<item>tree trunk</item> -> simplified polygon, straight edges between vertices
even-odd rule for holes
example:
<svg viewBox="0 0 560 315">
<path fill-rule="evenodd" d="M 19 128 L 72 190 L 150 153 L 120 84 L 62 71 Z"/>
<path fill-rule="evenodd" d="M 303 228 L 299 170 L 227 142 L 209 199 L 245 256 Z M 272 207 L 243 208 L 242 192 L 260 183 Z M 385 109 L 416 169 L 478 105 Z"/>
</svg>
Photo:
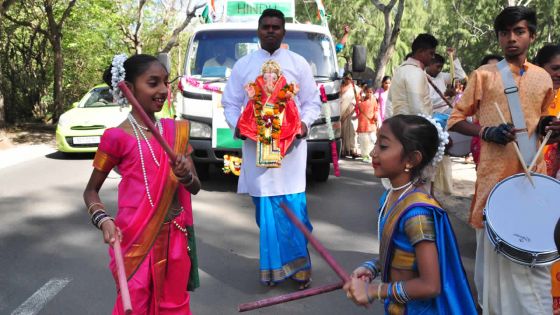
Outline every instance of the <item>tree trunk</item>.
<svg viewBox="0 0 560 315">
<path fill-rule="evenodd" d="M 59 117 L 62 113 L 64 108 L 64 103 L 62 90 L 63 72 L 63 57 L 60 37 L 56 36 L 55 42 L 52 43 L 55 60 L 54 61 L 54 75 L 53 98 L 54 103 L 53 108 L 52 123 L 56 123 Z"/>
<path fill-rule="evenodd" d="M 383 12 L 385 28 L 384 33 L 377 56 L 375 57 L 374 64 L 375 69 L 374 72 L 374 87 L 380 87 L 382 78 L 385 74 L 385 69 L 388 62 L 392 56 L 395 50 L 395 46 L 400 32 L 400 26 L 404 10 L 404 4 L 405 0 L 398 0 L 398 7 L 393 21 L 391 21 L 391 12 L 396 2 L 392 1 L 387 5 L 380 4 L 377 0 L 372 0 L 372 2 L 377 8 Z"/>
<path fill-rule="evenodd" d="M 177 27 L 173 30 L 172 35 L 165 46 L 161 52 L 164 53 L 169 53 L 173 47 L 177 46 L 177 41 L 178 37 L 183 30 L 189 25 L 192 19 L 195 15 L 195 12 L 200 8 L 206 5 L 206 2 L 193 7 L 194 8 L 190 9 L 191 5 L 191 1 L 190 0 L 187 6 L 187 10 L 185 19 L 182 24 Z"/>
</svg>

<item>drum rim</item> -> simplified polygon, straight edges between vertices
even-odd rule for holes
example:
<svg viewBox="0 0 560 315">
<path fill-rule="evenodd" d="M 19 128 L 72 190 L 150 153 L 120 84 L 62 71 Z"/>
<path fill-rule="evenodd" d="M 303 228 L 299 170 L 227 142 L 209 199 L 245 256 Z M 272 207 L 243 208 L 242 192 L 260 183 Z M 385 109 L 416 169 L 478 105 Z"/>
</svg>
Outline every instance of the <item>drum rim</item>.
<svg viewBox="0 0 560 315">
<path fill-rule="evenodd" d="M 523 265 L 530 266 L 544 266 L 552 264 L 560 259 L 560 255 L 557 250 L 544 251 L 540 252 L 532 251 L 520 248 L 512 244 L 501 238 L 501 246 L 505 246 L 517 251 L 527 254 L 531 256 L 535 255 L 535 262 L 529 261 L 516 257 L 505 251 L 498 249 L 494 238 L 499 238 L 499 237 L 493 228 L 491 224 L 486 221 L 485 224 L 485 233 L 488 238 L 490 242 L 494 247 L 496 252 L 503 255 L 510 260 Z M 545 261 L 543 256 L 547 257 L 551 255 L 556 256 L 552 259 L 548 259 L 548 257 Z"/>
<path fill-rule="evenodd" d="M 506 253 L 497 249 L 495 250 L 512 261 L 529 266 L 536 266 L 549 265 L 560 259 L 560 255 L 557 250 L 541 251 L 532 251 L 520 248 L 508 242 L 508 241 L 500 237 L 501 243 L 515 250 L 530 254 L 530 255 L 535 254 L 537 258 L 535 263 L 527 262 L 516 257 L 512 257 Z M 485 207 L 483 211 L 486 234 L 493 246 L 497 247 L 493 240 L 493 236 L 499 237 L 496 232 L 494 226 L 491 221 L 488 220 L 487 211 L 491 197 L 497 188 L 508 180 L 522 176 L 527 176 L 523 173 L 518 173 L 507 177 L 498 182 L 493 188 L 489 194 L 486 201 Z M 560 184 L 560 180 L 540 173 L 530 172 L 532 177 L 539 177 L 548 178 Z M 539 256 L 549 255 L 556 253 L 556 258 L 552 260 L 542 261 L 538 260 Z"/>
</svg>

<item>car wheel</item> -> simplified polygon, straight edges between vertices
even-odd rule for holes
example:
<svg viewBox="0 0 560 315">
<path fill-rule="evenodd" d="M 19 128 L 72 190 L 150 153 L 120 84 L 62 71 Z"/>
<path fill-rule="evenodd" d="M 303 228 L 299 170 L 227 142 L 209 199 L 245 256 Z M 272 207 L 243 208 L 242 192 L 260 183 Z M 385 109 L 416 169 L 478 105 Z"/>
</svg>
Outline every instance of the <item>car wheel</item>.
<svg viewBox="0 0 560 315">
<path fill-rule="evenodd" d="M 314 181 L 319 182 L 323 182 L 327 181 L 328 178 L 330 173 L 330 163 L 314 163 L 316 164 L 311 164 L 311 174 Z"/>
</svg>

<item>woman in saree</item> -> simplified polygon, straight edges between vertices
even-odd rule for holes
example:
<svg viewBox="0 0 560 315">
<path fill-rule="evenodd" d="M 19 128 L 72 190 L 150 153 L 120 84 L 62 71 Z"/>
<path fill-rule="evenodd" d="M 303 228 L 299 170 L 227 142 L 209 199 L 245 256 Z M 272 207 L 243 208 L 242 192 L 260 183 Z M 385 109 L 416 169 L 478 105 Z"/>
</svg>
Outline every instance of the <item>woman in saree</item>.
<svg viewBox="0 0 560 315">
<path fill-rule="evenodd" d="M 357 117 L 355 107 L 357 106 L 356 101 L 361 93 L 360 89 L 354 86 L 350 75 L 346 75 L 343 80 L 341 87 L 340 109 L 341 117 L 342 149 L 342 156 L 348 156 L 355 158 L 359 156 L 357 149 L 356 128 L 357 130 Z"/>
<path fill-rule="evenodd" d="M 103 135 L 93 163 L 94 169 L 84 192 L 84 199 L 93 224 L 102 231 L 104 241 L 109 244 L 110 268 L 116 282 L 118 281 L 113 245 L 118 236 L 122 248 L 126 275 L 134 314 L 190 314 L 190 297 L 187 289 L 191 290 L 198 286 L 198 281 L 191 201 L 191 194 L 196 194 L 200 189 L 200 182 L 189 154 L 192 149 L 189 144 L 189 124 L 185 121 L 175 121 L 171 119 L 156 119 L 155 113 L 161 110 L 167 97 L 168 81 L 167 69 L 154 57 L 147 55 L 136 55 L 126 59 L 126 55 L 117 55 L 104 75 L 104 81 L 112 87 L 115 100 L 122 105 L 126 102 L 116 84 L 123 79 L 160 133 L 177 155 L 176 161 L 172 162 L 142 121 L 138 112 L 133 108 L 126 120 L 117 127 L 107 129 Z M 98 194 L 108 174 L 115 166 L 121 174 L 122 179 L 118 187 L 118 209 L 114 220 L 108 213 Z M 119 290 L 113 314 L 124 314 Z"/>
<path fill-rule="evenodd" d="M 375 147 L 371 154 L 372 162 L 376 177 L 389 179 L 392 187 L 382 196 L 378 219 L 379 259 L 367 261 L 353 271 L 351 279 L 344 286 L 347 296 L 359 305 L 367 305 L 377 300 L 384 304 L 385 313 L 390 315 L 405 314 L 477 314 L 452 228 L 446 213 L 432 196 L 422 189 L 423 170 L 429 165 L 435 166 L 443 157 L 449 135 L 430 117 L 423 117 L 411 115 L 397 115 L 386 120 L 380 128 Z M 377 276 L 381 276 L 381 282 L 371 283 Z"/>
</svg>

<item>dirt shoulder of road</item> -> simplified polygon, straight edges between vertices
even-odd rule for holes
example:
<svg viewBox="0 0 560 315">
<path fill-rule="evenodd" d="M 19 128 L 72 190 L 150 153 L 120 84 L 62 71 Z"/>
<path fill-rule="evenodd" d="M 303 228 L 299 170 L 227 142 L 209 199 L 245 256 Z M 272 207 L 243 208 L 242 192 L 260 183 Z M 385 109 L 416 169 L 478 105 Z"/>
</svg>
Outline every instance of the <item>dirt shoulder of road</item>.
<svg viewBox="0 0 560 315">
<path fill-rule="evenodd" d="M 22 145 L 35 145 L 42 144 L 55 145 L 55 130 L 57 126 L 37 123 L 27 123 L 0 129 L 0 150 L 10 149 L 11 148 Z"/>
</svg>

